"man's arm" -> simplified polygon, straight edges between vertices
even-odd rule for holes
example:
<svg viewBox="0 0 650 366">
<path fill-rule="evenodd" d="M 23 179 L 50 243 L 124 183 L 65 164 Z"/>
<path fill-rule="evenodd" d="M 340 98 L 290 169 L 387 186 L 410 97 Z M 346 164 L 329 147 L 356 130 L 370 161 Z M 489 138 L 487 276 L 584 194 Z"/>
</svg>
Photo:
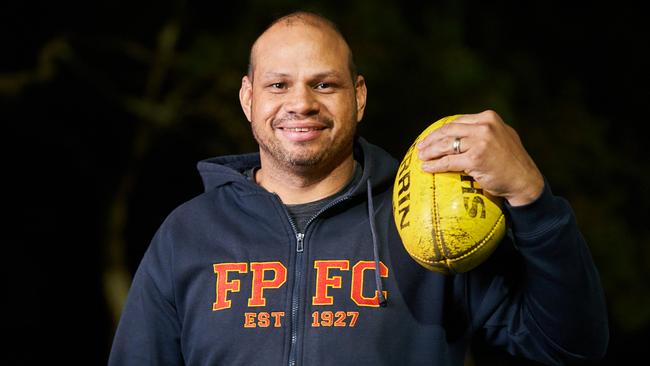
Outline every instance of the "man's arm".
<svg viewBox="0 0 650 366">
<path fill-rule="evenodd" d="M 530 205 L 508 208 L 516 252 L 509 240 L 504 240 L 496 255 L 475 271 L 468 274 L 468 300 L 473 326 L 485 339 L 488 344 L 504 348 L 511 353 L 548 364 L 562 365 L 571 360 L 594 360 L 604 357 L 609 337 L 605 302 L 599 276 L 585 242 L 579 231 L 571 208 L 564 199 L 554 196 L 547 183 L 541 196 Z"/>
<path fill-rule="evenodd" d="M 183 365 L 180 347 L 180 324 L 174 303 L 171 273 L 172 269 L 170 251 L 165 250 L 163 236 L 159 231 L 145 255 L 135 275 L 121 318 L 113 343 L 108 364 L 112 366 L 137 365 Z"/>
<path fill-rule="evenodd" d="M 483 330 L 486 338 L 491 344 L 506 347 L 511 353 L 552 364 L 562 364 L 564 359 L 592 359 L 602 357 L 608 341 L 607 317 L 604 298 L 598 274 L 569 204 L 561 198 L 554 196 L 536 165 L 525 149 L 516 131 L 504 123 L 495 111 L 486 111 L 481 113 L 464 115 L 435 130 L 418 144 L 419 156 L 423 161 L 423 169 L 428 172 L 461 171 L 473 177 L 487 193 L 504 199 L 510 218 L 513 240 L 518 250 L 509 261 L 500 260 L 498 255 L 468 275 L 469 308 L 474 326 Z M 504 241 L 498 251 L 502 253 L 515 248 Z"/>
</svg>

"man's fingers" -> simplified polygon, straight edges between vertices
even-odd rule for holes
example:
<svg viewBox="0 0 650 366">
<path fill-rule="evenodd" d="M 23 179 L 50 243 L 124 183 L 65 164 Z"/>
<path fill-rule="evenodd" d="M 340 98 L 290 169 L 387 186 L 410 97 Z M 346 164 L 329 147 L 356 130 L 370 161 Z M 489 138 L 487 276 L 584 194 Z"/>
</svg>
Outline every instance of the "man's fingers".
<svg viewBox="0 0 650 366">
<path fill-rule="evenodd" d="M 440 158 L 446 155 L 455 154 L 461 154 L 470 149 L 472 145 L 472 141 L 477 142 L 484 140 L 491 140 L 502 121 L 496 112 L 489 110 L 476 114 L 470 114 L 462 115 L 450 122 L 433 131 L 423 138 L 416 146 L 419 151 L 417 156 L 423 161 Z"/>
<path fill-rule="evenodd" d="M 421 150 L 435 144 L 444 144 L 449 141 L 453 141 L 457 137 L 463 138 L 469 136 L 471 132 L 471 125 L 455 123 L 455 121 L 450 122 L 431 132 L 417 144 L 417 148 Z"/>
<path fill-rule="evenodd" d="M 465 124 L 477 124 L 494 121 L 497 122 L 502 122 L 501 118 L 495 111 L 491 110 L 486 110 L 482 112 L 474 114 L 465 114 L 460 116 L 453 120 L 454 123 Z"/>
<path fill-rule="evenodd" d="M 418 159 L 425 161 L 440 158 L 447 155 L 458 155 L 466 152 L 472 147 L 472 139 L 469 137 L 461 137 L 448 136 L 441 138 L 436 142 L 429 145 L 423 148 L 418 150 Z"/>
<path fill-rule="evenodd" d="M 446 155 L 440 158 L 426 161 L 422 163 L 422 170 L 426 172 L 432 173 L 453 172 L 465 172 L 466 164 L 466 160 L 464 156 L 460 155 Z"/>
</svg>

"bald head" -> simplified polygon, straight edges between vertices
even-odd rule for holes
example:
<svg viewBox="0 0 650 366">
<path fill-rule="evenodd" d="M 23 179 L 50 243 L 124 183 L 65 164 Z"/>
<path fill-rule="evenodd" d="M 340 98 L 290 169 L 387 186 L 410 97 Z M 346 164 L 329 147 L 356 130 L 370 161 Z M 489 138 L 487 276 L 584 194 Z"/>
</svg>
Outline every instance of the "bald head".
<svg viewBox="0 0 650 366">
<path fill-rule="evenodd" d="M 248 70 L 248 77 L 253 80 L 258 51 L 261 42 L 272 37 L 266 37 L 271 33 L 275 32 L 279 29 L 300 31 L 301 26 L 315 29 L 335 39 L 339 46 L 344 48 L 347 56 L 347 64 L 351 79 L 356 81 L 357 73 L 351 50 L 347 42 L 335 24 L 329 20 L 317 14 L 313 13 L 300 11 L 286 15 L 272 22 L 256 40 L 250 50 Z"/>
</svg>

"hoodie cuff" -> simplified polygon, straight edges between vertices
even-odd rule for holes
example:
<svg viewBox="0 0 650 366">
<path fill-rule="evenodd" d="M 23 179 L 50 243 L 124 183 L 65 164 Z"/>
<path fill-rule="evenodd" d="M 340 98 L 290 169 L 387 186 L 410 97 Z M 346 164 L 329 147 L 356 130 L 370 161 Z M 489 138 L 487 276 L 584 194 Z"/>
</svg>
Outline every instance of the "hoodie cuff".
<svg viewBox="0 0 650 366">
<path fill-rule="evenodd" d="M 544 177 L 544 187 L 542 192 L 536 200 L 528 204 L 521 206 L 512 206 L 505 202 L 505 206 L 509 216 L 513 233 L 517 236 L 535 236 L 547 231 L 552 226 L 557 223 L 566 212 L 566 208 L 561 204 L 564 201 L 553 195 L 548 181 Z"/>
</svg>

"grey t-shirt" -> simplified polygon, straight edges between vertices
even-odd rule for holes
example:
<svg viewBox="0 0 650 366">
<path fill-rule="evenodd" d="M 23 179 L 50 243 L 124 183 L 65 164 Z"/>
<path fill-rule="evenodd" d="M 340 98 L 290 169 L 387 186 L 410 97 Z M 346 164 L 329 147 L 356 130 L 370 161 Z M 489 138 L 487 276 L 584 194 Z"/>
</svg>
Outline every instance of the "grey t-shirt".
<svg viewBox="0 0 650 366">
<path fill-rule="evenodd" d="M 362 169 L 359 163 L 355 161 L 355 167 L 352 179 L 348 183 L 348 184 L 336 193 L 322 199 L 312 202 L 300 204 L 284 204 L 296 228 L 297 232 L 304 233 L 305 227 L 311 218 L 315 216 L 319 211 L 333 201 L 347 192 L 352 187 L 360 181 L 362 174 Z M 248 170 L 244 173 L 248 180 L 254 181 L 255 170 L 259 169 L 259 167 L 255 167 Z"/>
</svg>

